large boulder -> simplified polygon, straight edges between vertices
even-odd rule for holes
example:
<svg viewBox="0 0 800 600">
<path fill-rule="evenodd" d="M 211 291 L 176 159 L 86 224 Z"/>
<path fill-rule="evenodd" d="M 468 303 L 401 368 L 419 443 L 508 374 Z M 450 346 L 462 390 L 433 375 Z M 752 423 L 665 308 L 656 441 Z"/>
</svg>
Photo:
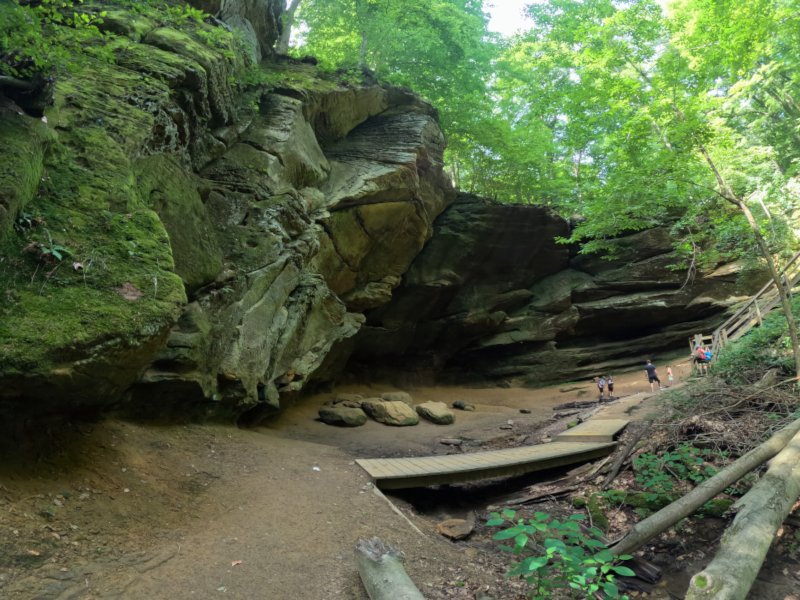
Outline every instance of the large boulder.
<svg viewBox="0 0 800 600">
<path fill-rule="evenodd" d="M 426 402 L 415 406 L 416 412 L 423 418 L 435 424 L 442 425 L 454 424 L 455 419 L 453 412 L 448 409 L 445 403 L 441 402 Z"/>
<path fill-rule="evenodd" d="M 335 405 L 333 406 L 324 406 L 319 409 L 318 413 L 321 421 L 327 424 L 345 427 L 357 427 L 365 424 L 367 420 L 367 414 L 360 408 L 341 405 Z"/>
</svg>

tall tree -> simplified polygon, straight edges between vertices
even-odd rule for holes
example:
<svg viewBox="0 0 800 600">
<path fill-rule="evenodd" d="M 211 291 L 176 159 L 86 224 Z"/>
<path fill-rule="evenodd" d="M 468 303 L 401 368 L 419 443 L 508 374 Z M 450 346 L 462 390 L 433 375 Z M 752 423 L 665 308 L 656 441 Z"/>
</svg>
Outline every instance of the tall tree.
<svg viewBox="0 0 800 600">
<path fill-rule="evenodd" d="M 750 135 L 748 125 L 754 121 L 752 96 L 742 95 L 747 86 L 736 77 L 764 74 L 764 65 L 770 65 L 770 72 L 786 71 L 794 59 L 783 62 L 775 48 L 793 48 L 789 41 L 756 44 L 740 31 L 747 29 L 750 12 L 730 10 L 731 4 L 720 0 L 682 0 L 681 18 L 668 23 L 656 2 L 649 0 L 552 0 L 529 8 L 535 26 L 503 57 L 525 75 L 500 90 L 507 98 L 532 98 L 515 122 L 521 123 L 532 114 L 551 125 L 555 150 L 564 165 L 572 165 L 572 193 L 561 201 L 562 207 L 583 216 L 570 240 L 582 242 L 585 251 L 614 247 L 609 237 L 667 221 L 674 223 L 673 232 L 693 242 L 699 236 L 716 236 L 719 228 L 731 229 L 732 219 L 716 219 L 730 205 L 750 228 L 753 240 L 778 288 L 789 325 L 798 375 L 800 371 L 800 349 L 785 287 L 781 282 L 769 237 L 773 229 L 762 231 L 763 220 L 779 215 L 786 176 L 782 163 L 794 164 L 791 157 L 780 158 L 769 142 L 779 138 L 780 117 L 761 118 L 762 138 Z M 726 21 L 727 47 L 747 46 L 748 53 L 732 51 L 723 70 L 694 55 L 690 49 L 714 45 L 720 32 L 710 27 L 691 28 L 688 24 L 707 22 L 720 7 L 727 17 L 740 19 L 733 24 Z M 772 105 L 787 114 L 795 96 L 775 84 L 772 92 L 756 91 L 766 105 L 765 94 L 783 101 Z M 758 27 L 766 32 L 782 10 L 760 13 Z M 757 215 L 750 209 L 749 201 L 757 198 L 766 208 L 765 198 L 776 210 Z M 784 0 L 760 0 L 760 4 L 782 5 Z"/>
</svg>

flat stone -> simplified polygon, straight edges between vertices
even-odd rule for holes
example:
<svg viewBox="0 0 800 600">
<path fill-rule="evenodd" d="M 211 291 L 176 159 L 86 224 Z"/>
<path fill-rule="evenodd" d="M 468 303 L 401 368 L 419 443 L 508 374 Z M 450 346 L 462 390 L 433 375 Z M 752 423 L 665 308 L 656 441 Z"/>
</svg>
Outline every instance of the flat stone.
<svg viewBox="0 0 800 600">
<path fill-rule="evenodd" d="M 449 519 L 442 522 L 437 525 L 437 532 L 446 537 L 453 540 L 460 540 L 465 539 L 471 535 L 474 530 L 474 523 L 463 519 Z"/>
<path fill-rule="evenodd" d="M 445 403 L 441 402 L 426 402 L 415 407 L 417 414 L 429 421 L 441 425 L 448 425 L 454 423 L 455 417 L 453 413 L 447 407 Z"/>
<path fill-rule="evenodd" d="M 419 417 L 415 411 L 406 403 L 399 401 L 388 401 L 380 399 L 367 399 L 362 402 L 362 407 L 366 414 L 376 421 L 387 425 L 398 426 L 409 426 L 419 424 Z"/>
<path fill-rule="evenodd" d="M 367 420 L 367 414 L 360 408 L 356 408 L 340 405 L 336 406 L 324 406 L 319 409 L 319 417 L 325 424 L 347 427 L 357 427 L 365 424 Z"/>
</svg>

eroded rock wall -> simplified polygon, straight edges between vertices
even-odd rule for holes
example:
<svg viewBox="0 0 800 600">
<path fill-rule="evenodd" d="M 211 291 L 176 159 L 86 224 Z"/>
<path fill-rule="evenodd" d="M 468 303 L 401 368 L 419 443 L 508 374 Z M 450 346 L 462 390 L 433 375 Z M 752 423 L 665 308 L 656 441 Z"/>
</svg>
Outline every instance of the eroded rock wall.
<svg viewBox="0 0 800 600">
<path fill-rule="evenodd" d="M 555 238 L 568 236 L 569 224 L 544 208 L 499 204 L 462 193 L 436 222 L 434 237 L 415 260 L 389 304 L 367 312 L 367 322 L 355 339 L 351 370 L 367 369 L 373 376 L 389 363 L 395 372 L 421 373 L 431 378 L 531 385 L 563 381 L 639 365 L 661 353 L 683 348 L 691 334 L 711 331 L 727 308 L 747 297 L 763 283 L 763 273 L 742 277 L 740 265 L 728 265 L 712 272 L 699 273 L 687 283 L 685 271 L 670 268 L 676 262 L 667 230 L 660 227 L 618 239 L 618 255 L 612 262 L 592 255 L 573 255 L 574 249 L 557 243 Z"/>
<path fill-rule="evenodd" d="M 432 232 L 432 222 L 455 195 L 442 170 L 443 137 L 432 108 L 408 92 L 375 84 L 360 84 L 319 76 L 313 66 L 288 61 L 268 65 L 263 85 L 238 86 L 246 59 L 197 34 L 110 9 L 104 27 L 121 39 L 114 60 L 57 80 L 54 105 L 38 120 L 6 100 L 0 113 L 2 200 L 0 204 L 0 282 L 3 288 L 0 325 L 0 414 L 38 413 L 104 409 L 122 404 L 148 411 L 240 414 L 253 408 L 263 413 L 278 409 L 280 393 L 301 390 L 335 344 L 355 334 L 363 321 L 362 309 L 382 306 Z M 222 15 L 233 4 L 222 2 L 216 11 Z"/>
</svg>

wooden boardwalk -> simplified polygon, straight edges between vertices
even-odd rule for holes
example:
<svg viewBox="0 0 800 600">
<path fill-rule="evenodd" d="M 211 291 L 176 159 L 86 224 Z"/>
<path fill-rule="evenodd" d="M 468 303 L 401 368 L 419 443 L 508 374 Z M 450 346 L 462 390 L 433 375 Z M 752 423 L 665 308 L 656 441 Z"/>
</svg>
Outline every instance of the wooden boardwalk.
<svg viewBox="0 0 800 600">
<path fill-rule="evenodd" d="M 355 460 L 375 481 L 380 489 L 400 489 L 450 483 L 460 483 L 490 478 L 513 476 L 588 461 L 611 453 L 616 445 L 612 439 L 614 435 L 623 429 L 627 421 L 614 419 L 589 421 L 583 425 L 592 424 L 591 429 L 587 427 L 579 437 L 596 441 L 567 440 L 517 448 L 462 454 L 405 458 L 389 458 L 361 459 Z"/>
</svg>

